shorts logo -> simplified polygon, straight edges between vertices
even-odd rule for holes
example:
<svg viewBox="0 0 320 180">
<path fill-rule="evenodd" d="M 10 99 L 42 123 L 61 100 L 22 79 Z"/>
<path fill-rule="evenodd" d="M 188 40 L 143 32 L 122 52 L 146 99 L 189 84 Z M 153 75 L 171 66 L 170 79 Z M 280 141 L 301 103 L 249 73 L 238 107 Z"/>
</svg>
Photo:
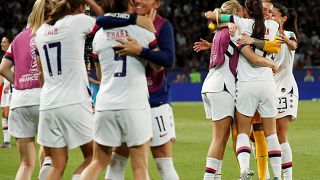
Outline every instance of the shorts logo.
<svg viewBox="0 0 320 180">
<path fill-rule="evenodd" d="M 285 92 L 286 90 L 287 89 L 283 88 L 282 87 L 281 92 Z"/>
<path fill-rule="evenodd" d="M 166 136 L 168 133 L 164 134 L 160 134 L 160 138 Z"/>
</svg>

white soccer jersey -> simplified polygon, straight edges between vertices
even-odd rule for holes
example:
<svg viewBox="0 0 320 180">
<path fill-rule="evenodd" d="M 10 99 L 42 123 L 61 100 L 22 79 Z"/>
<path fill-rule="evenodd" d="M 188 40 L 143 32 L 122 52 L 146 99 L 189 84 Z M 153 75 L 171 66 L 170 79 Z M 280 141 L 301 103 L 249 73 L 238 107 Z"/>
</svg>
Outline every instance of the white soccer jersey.
<svg viewBox="0 0 320 180">
<path fill-rule="evenodd" d="M 201 93 L 214 92 L 220 92 L 226 89 L 234 98 L 235 96 L 235 78 L 231 71 L 230 70 L 229 65 L 230 59 L 226 54 L 225 56 L 225 61 L 220 67 L 216 68 L 211 68 L 208 73 L 204 81 L 202 88 Z M 234 53 L 235 49 L 234 49 L 230 46 L 229 45 L 228 50 L 232 54 Z"/>
<path fill-rule="evenodd" d="M 253 64 L 246 60 L 246 58 L 241 54 L 240 53 L 238 64 L 238 72 L 237 79 L 240 81 L 259 81 L 274 80 L 273 78 L 273 74 L 271 68 L 257 66 Z M 241 33 L 244 33 L 250 36 L 252 34 L 254 21 L 253 19 L 247 19 L 241 18 L 237 16 L 233 16 L 234 22 L 237 26 L 239 26 Z M 266 30 L 265 37 L 263 37 L 267 40 L 273 41 L 278 32 L 278 30 L 279 24 L 272 20 L 266 20 L 265 23 Z M 271 59 L 272 54 L 268 54 L 256 48 L 255 52 L 259 55 L 268 58 L 266 59 Z"/>
<path fill-rule="evenodd" d="M 59 20 L 53 25 L 43 24 L 37 32 L 36 39 L 36 44 L 41 60 L 45 83 L 42 88 L 40 103 L 40 110 L 50 109 L 83 102 L 90 100 L 88 80 L 83 53 L 84 51 L 85 35 L 89 34 L 94 28 L 95 21 L 96 20 L 84 14 L 78 14 L 76 15 L 69 15 Z"/>
<path fill-rule="evenodd" d="M 144 62 L 132 56 L 125 56 L 121 57 L 116 55 L 112 45 L 120 44 L 114 40 L 117 38 L 125 39 L 129 36 L 137 40 L 141 46 L 146 47 L 151 43 L 155 42 L 155 38 L 154 34 L 142 28 L 135 25 L 131 25 L 129 26 L 107 30 L 100 30 L 97 32 L 93 41 L 93 50 L 95 54 L 98 54 L 102 73 L 101 85 L 97 95 L 96 108 L 97 111 L 108 110 L 133 109 L 142 109 L 149 106 L 148 99 L 148 93 L 147 82 L 145 74 L 145 69 Z"/>
<path fill-rule="evenodd" d="M 287 44 L 282 44 L 281 47 L 279 54 L 277 54 L 275 61 L 276 61 L 279 67 L 279 68 L 278 72 L 274 74 L 274 77 L 276 85 L 276 90 L 277 96 L 283 96 L 289 93 L 289 92 L 297 96 L 298 98 L 298 88 L 294 76 L 292 72 L 293 68 L 294 56 L 295 52 L 294 50 L 290 50 Z M 296 37 L 294 33 L 290 31 L 284 31 L 285 36 L 290 39 L 296 41 Z"/>
</svg>

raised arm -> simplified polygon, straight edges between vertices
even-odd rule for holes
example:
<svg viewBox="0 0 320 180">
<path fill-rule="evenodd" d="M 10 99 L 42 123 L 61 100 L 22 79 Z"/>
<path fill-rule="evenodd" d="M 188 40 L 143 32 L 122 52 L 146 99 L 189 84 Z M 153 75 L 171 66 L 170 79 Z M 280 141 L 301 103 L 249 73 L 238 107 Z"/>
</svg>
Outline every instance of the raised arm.
<svg viewBox="0 0 320 180">
<path fill-rule="evenodd" d="M 103 10 L 102 9 L 95 1 L 96 0 L 86 0 L 86 3 L 90 6 L 91 10 L 95 13 L 96 16 L 101 15 L 103 14 Z"/>
</svg>

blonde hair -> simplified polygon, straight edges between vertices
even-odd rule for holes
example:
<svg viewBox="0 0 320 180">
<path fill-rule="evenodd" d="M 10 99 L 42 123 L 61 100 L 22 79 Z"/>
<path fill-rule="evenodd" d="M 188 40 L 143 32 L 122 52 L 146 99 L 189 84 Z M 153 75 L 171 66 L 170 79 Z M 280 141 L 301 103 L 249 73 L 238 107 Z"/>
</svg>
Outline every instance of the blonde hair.
<svg viewBox="0 0 320 180">
<path fill-rule="evenodd" d="M 54 0 L 36 0 L 36 1 L 33 6 L 32 10 L 29 16 L 28 17 L 28 26 L 32 28 L 32 35 L 35 35 L 40 26 L 41 26 L 48 17 L 48 15 L 54 7 L 56 3 L 56 1 Z"/>
<path fill-rule="evenodd" d="M 224 2 L 221 7 L 222 8 L 217 8 L 215 9 L 217 13 L 216 16 L 217 16 L 222 13 L 227 14 L 236 14 L 242 7 L 238 1 L 236 0 L 230 0 L 225 2 Z M 219 26 L 219 24 L 218 17 L 216 18 L 217 20 L 216 24 Z"/>
</svg>

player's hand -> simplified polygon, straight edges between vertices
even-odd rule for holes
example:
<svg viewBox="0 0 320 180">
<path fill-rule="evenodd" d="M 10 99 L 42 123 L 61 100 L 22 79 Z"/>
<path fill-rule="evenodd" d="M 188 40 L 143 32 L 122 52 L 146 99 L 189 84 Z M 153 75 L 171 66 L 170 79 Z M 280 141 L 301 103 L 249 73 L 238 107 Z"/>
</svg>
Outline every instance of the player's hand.
<svg viewBox="0 0 320 180">
<path fill-rule="evenodd" d="M 115 39 L 121 44 L 115 45 L 114 44 L 113 48 L 119 48 L 121 49 L 115 52 L 120 56 L 133 55 L 139 55 L 142 49 L 142 48 L 136 39 L 130 37 L 126 40 L 120 39 Z"/>
<path fill-rule="evenodd" d="M 201 38 L 200 37 L 200 41 L 194 43 L 194 44 L 193 48 L 195 52 L 197 52 L 205 50 L 210 49 L 212 45 L 212 43 L 210 43 L 207 41 Z"/>
<path fill-rule="evenodd" d="M 156 30 L 153 24 L 153 22 L 155 18 L 157 12 L 153 7 L 150 12 L 150 13 L 145 16 L 138 15 L 137 20 L 137 25 L 142 27 L 154 33 L 156 32 Z"/>
<path fill-rule="evenodd" d="M 279 44 L 284 44 L 284 43 L 288 44 L 291 40 L 284 35 L 285 34 L 280 34 L 280 36 L 277 36 L 276 40 L 277 39 Z"/>
<path fill-rule="evenodd" d="M 278 72 L 278 68 L 279 68 L 277 63 L 273 61 L 272 60 L 272 64 L 271 68 L 273 72 L 273 73 L 277 73 Z"/>
<path fill-rule="evenodd" d="M 245 34 L 242 34 L 241 38 L 236 42 L 240 45 L 249 45 L 254 43 L 254 38 L 251 37 Z"/>
<path fill-rule="evenodd" d="M 211 21 L 214 21 L 215 20 L 216 12 L 214 11 L 208 11 L 204 13 L 205 18 Z"/>
<path fill-rule="evenodd" d="M 5 95 L 6 94 L 9 92 L 10 88 L 10 84 L 9 84 L 5 86 L 3 91 Z"/>
<path fill-rule="evenodd" d="M 157 12 L 158 11 L 154 8 L 151 8 L 150 12 L 148 13 L 150 14 L 145 15 L 149 18 L 150 22 L 153 22 L 155 19 Z"/>
<path fill-rule="evenodd" d="M 233 23 L 227 23 L 227 24 L 229 31 L 230 36 L 234 37 L 235 34 L 238 29 L 239 29 L 238 26 L 237 26 Z"/>
</svg>

